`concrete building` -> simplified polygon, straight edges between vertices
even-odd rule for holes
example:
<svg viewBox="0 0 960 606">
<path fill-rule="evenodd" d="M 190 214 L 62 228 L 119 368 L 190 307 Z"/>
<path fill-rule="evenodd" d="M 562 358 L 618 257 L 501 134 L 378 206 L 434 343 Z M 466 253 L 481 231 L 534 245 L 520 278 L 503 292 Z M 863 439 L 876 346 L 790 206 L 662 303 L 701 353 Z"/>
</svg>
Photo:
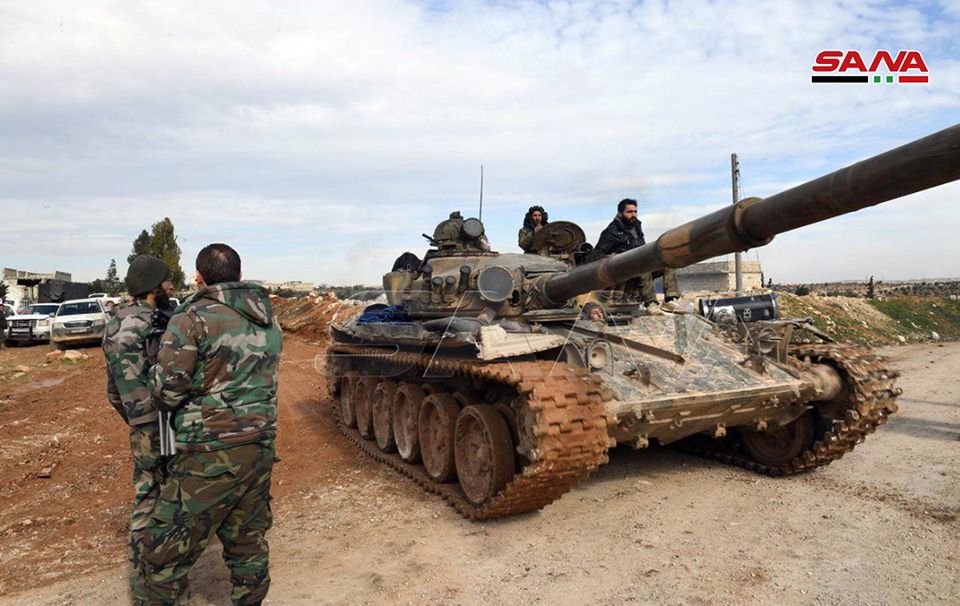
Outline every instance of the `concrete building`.
<svg viewBox="0 0 960 606">
<path fill-rule="evenodd" d="M 35 302 L 39 300 L 39 292 L 38 288 L 40 284 L 53 281 L 67 283 L 72 282 L 72 276 L 69 272 L 56 271 L 49 273 L 43 273 L 33 272 L 11 268 L 3 268 L 3 280 L 8 286 L 7 300 L 29 300 Z"/>
<path fill-rule="evenodd" d="M 272 290 L 287 290 L 299 293 L 309 293 L 313 291 L 315 287 L 313 283 L 298 281 L 277 282 L 263 281 L 258 280 L 252 281 L 257 283 L 263 287 Z"/>
<path fill-rule="evenodd" d="M 736 286 L 735 264 L 733 260 L 721 261 L 703 262 L 677 270 L 679 285 L 682 292 L 704 291 L 721 292 L 735 292 Z M 742 263 L 742 282 L 744 291 L 754 290 L 762 288 L 761 264 L 757 261 L 743 261 Z"/>
<path fill-rule="evenodd" d="M 18 279 L 28 279 L 51 280 L 72 281 L 72 276 L 69 272 L 56 271 L 49 273 L 42 273 L 19 270 L 11 268 L 3 268 L 3 280 L 9 283 L 14 282 Z"/>
</svg>

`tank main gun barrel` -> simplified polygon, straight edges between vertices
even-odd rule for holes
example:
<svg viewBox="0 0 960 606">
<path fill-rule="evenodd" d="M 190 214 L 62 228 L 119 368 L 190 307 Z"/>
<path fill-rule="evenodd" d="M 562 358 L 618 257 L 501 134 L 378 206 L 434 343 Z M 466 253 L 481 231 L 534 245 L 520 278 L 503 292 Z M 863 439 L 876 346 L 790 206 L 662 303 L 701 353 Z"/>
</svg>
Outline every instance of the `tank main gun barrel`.
<svg viewBox="0 0 960 606">
<path fill-rule="evenodd" d="M 775 235 L 960 179 L 960 123 L 943 130 L 764 199 L 751 198 L 721 209 L 663 233 L 655 242 L 575 268 L 569 272 L 552 277 L 544 283 L 543 294 L 550 303 L 558 305 L 578 295 L 601 289 L 665 267 L 680 268 L 711 258 L 768 244 Z"/>
</svg>

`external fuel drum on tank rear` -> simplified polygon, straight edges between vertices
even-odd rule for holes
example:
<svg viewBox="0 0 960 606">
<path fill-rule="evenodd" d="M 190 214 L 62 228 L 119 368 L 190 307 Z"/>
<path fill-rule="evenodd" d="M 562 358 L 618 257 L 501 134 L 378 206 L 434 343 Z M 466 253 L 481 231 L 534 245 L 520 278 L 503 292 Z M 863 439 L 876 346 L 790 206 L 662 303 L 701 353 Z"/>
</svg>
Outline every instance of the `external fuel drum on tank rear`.
<svg viewBox="0 0 960 606">
<path fill-rule="evenodd" d="M 960 179 L 960 124 L 765 199 L 749 198 L 666 232 L 654 242 L 621 254 L 584 263 L 581 231 L 570 223 L 543 237 L 541 255 L 492 253 L 481 222 L 452 213 L 428 238 L 432 246 L 423 259 L 405 254 L 383 280 L 389 303 L 330 326 L 334 341 L 327 364 L 328 380 L 344 433 L 364 451 L 450 501 L 466 518 L 482 520 L 538 509 L 557 499 L 606 460 L 608 449 L 622 442 L 641 449 L 656 441 L 774 476 L 794 474 L 825 465 L 850 451 L 897 410 L 896 372 L 867 348 L 837 344 L 804 321 L 776 320 L 715 322 L 695 314 L 644 315 L 622 285 L 643 274 L 769 244 L 774 235 Z M 585 319 L 581 307 L 587 300 L 605 307 L 604 320 Z"/>
</svg>

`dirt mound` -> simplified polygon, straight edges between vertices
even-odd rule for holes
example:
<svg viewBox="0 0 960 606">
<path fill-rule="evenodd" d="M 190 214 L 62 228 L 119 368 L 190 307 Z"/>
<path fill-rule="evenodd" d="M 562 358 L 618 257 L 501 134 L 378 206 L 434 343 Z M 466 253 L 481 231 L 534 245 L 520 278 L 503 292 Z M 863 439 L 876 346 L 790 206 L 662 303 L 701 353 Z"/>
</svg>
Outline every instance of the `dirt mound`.
<svg viewBox="0 0 960 606">
<path fill-rule="evenodd" d="M 899 296 L 870 299 L 839 296 L 822 296 L 814 294 L 802 296 L 780 292 L 781 318 L 811 317 L 818 328 L 842 342 L 874 346 L 929 341 L 935 332 L 938 339 L 953 340 L 960 338 L 960 302 L 942 297 Z"/>
<path fill-rule="evenodd" d="M 309 340 L 325 342 L 328 338 L 326 327 L 335 319 L 344 319 L 360 311 L 360 306 L 340 301 L 332 293 L 316 295 L 309 295 L 301 297 L 287 298 L 271 295 L 270 299 L 275 313 L 284 331 L 294 334 Z"/>
</svg>

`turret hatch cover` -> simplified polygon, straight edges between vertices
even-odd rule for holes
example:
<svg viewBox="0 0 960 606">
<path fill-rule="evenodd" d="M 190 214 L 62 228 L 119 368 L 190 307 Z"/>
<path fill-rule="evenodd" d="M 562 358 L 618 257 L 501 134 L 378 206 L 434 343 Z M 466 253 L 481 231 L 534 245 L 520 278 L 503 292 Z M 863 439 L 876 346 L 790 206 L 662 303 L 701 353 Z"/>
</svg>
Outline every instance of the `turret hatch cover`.
<svg viewBox="0 0 960 606">
<path fill-rule="evenodd" d="M 534 237 L 532 247 L 537 250 L 547 249 L 551 252 L 560 253 L 570 253 L 576 251 L 585 240 L 585 235 L 583 231 L 577 224 L 566 221 L 555 221 L 546 225 L 538 231 Z"/>
</svg>

